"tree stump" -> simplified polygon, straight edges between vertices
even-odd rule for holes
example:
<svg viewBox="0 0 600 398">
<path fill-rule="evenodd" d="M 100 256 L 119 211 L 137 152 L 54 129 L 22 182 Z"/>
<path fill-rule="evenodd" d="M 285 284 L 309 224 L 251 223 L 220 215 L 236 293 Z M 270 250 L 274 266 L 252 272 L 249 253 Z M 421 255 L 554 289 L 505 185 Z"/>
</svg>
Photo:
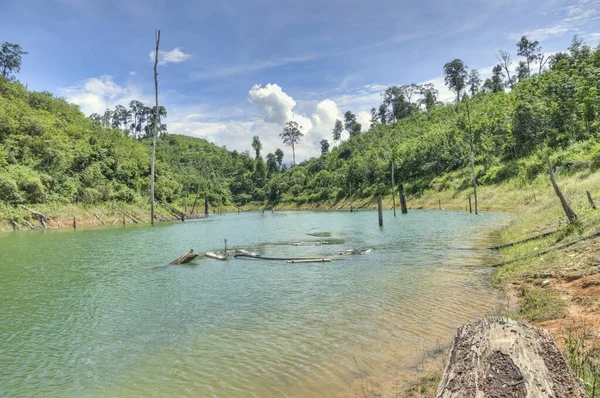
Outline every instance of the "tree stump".
<svg viewBox="0 0 600 398">
<path fill-rule="evenodd" d="M 508 319 L 485 319 L 478 322 L 463 325 L 457 329 L 450 355 L 436 395 L 439 398 L 485 398 L 506 397 L 525 398 L 534 397 L 579 398 L 587 397 L 559 350 L 547 331 Z"/>
</svg>

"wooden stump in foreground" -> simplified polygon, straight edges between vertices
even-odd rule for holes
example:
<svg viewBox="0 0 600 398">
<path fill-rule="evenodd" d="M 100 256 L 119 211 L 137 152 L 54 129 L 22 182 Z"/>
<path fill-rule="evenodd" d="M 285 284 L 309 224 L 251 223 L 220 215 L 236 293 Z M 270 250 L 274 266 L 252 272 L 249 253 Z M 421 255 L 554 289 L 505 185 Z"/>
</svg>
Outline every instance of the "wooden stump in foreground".
<svg viewBox="0 0 600 398">
<path fill-rule="evenodd" d="M 485 319 L 478 322 L 463 325 L 457 329 L 450 355 L 436 395 L 439 398 L 485 398 L 506 397 L 525 398 L 534 397 L 579 398 L 587 397 L 552 339 L 547 331 L 508 319 Z"/>
</svg>

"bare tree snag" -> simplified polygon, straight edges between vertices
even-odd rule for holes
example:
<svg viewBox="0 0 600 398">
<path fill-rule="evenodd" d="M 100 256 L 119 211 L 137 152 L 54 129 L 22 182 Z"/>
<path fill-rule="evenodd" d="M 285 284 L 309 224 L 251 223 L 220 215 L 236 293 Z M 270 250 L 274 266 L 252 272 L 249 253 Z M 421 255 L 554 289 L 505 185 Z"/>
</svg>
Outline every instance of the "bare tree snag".
<svg viewBox="0 0 600 398">
<path fill-rule="evenodd" d="M 547 331 L 508 319 L 485 319 L 478 322 L 463 325 L 457 329 L 446 367 L 437 391 L 436 398 L 514 397 L 519 398 L 542 397 L 569 398 L 582 398 L 587 397 L 559 350 Z"/>
<path fill-rule="evenodd" d="M 407 214 L 406 198 L 405 196 L 403 184 L 400 184 L 399 188 L 399 192 L 401 209 L 401 213 L 403 214 Z"/>
<path fill-rule="evenodd" d="M 154 126 L 152 147 L 151 170 L 151 224 L 154 225 L 155 197 L 155 162 L 156 140 L 158 124 L 159 117 L 158 116 L 159 109 L 158 108 L 158 77 L 157 69 L 159 52 L 160 34 L 160 30 L 156 30 L 155 33 L 156 46 L 155 50 L 154 69 L 155 97 L 155 105 Z"/>
<path fill-rule="evenodd" d="M 392 168 L 391 173 L 392 185 L 391 189 L 392 193 L 393 207 L 393 212 L 395 218 L 396 216 L 396 209 L 395 194 L 395 190 L 394 171 L 394 162 L 392 159 Z"/>
<path fill-rule="evenodd" d="M 558 197 L 560 201 L 564 211 L 570 223 L 575 224 L 579 222 L 578 217 L 572 209 L 556 183 L 555 180 L 551 163 L 549 158 L 547 155 L 547 164 L 549 172 L 550 179 L 555 192 Z"/>
<path fill-rule="evenodd" d="M 596 210 L 597 208 L 594 202 L 590 192 L 587 189 L 586 191 L 587 197 L 590 205 L 592 209 Z"/>
<path fill-rule="evenodd" d="M 383 225 L 382 203 L 382 199 L 381 194 L 378 198 L 378 222 L 380 227 L 384 226 Z"/>
<path fill-rule="evenodd" d="M 205 217 L 208 217 L 209 215 L 209 208 L 208 199 L 209 198 L 205 197 L 205 208 L 204 213 Z"/>
<path fill-rule="evenodd" d="M 472 181 L 474 194 L 475 214 L 478 215 L 478 207 L 477 186 L 476 177 L 474 163 L 474 139 L 471 127 L 471 122 L 469 104 L 468 98 L 467 97 L 466 105 L 467 111 L 468 121 L 470 136 L 470 158 L 472 174 Z"/>
<path fill-rule="evenodd" d="M 47 229 L 47 217 L 43 214 L 39 212 L 29 208 L 24 205 L 21 205 L 22 208 L 30 212 L 40 223 L 44 229 Z"/>
</svg>

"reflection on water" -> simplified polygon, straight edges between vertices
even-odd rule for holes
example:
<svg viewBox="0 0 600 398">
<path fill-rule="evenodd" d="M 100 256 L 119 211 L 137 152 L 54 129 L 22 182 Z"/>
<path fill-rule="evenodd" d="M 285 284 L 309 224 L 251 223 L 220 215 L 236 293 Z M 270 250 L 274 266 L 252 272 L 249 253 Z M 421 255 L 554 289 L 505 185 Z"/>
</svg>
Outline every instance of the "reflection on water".
<svg viewBox="0 0 600 398">
<path fill-rule="evenodd" d="M 415 364 L 425 350 L 450 340 L 456 325 L 483 315 L 497 304 L 500 296 L 486 282 L 491 269 L 479 265 L 496 261 L 484 247 L 497 243 L 489 231 L 506 221 L 502 215 L 417 211 L 395 218 L 386 212 L 384 230 L 377 227 L 376 212 L 342 213 L 295 212 L 234 214 L 170 225 L 40 233 L 3 234 L 0 240 L 0 395 L 107 396 L 301 396 L 346 396 L 364 376 L 381 383 Z M 235 260 L 223 262 L 200 259 L 195 266 L 162 266 L 192 247 L 197 251 L 220 250 L 226 237 L 230 247 L 244 248 L 272 256 L 327 256 L 352 247 L 374 247 L 374 252 L 364 256 L 348 256 L 329 263 L 291 264 L 275 261 Z M 335 245 L 299 247 L 280 244 L 324 239 L 305 235 L 314 231 L 331 232 Z"/>
</svg>

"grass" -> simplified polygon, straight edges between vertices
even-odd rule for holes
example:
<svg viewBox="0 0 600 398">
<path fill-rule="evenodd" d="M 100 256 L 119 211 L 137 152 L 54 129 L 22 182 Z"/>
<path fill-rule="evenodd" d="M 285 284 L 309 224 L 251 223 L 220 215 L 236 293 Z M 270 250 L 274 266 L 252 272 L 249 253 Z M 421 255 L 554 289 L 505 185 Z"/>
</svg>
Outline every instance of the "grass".
<svg viewBox="0 0 600 398">
<path fill-rule="evenodd" d="M 590 398 L 600 398 L 600 346 L 598 343 L 598 336 L 596 332 L 589 328 L 580 328 L 579 330 L 569 329 L 567 338 L 565 338 L 565 350 L 564 354 L 571 368 Z"/>
<path fill-rule="evenodd" d="M 547 288 L 532 287 L 523 290 L 522 301 L 520 308 L 520 314 L 525 318 L 534 322 L 540 322 L 564 317 L 567 313 L 568 304 L 561 296 L 560 292 Z"/>
</svg>

